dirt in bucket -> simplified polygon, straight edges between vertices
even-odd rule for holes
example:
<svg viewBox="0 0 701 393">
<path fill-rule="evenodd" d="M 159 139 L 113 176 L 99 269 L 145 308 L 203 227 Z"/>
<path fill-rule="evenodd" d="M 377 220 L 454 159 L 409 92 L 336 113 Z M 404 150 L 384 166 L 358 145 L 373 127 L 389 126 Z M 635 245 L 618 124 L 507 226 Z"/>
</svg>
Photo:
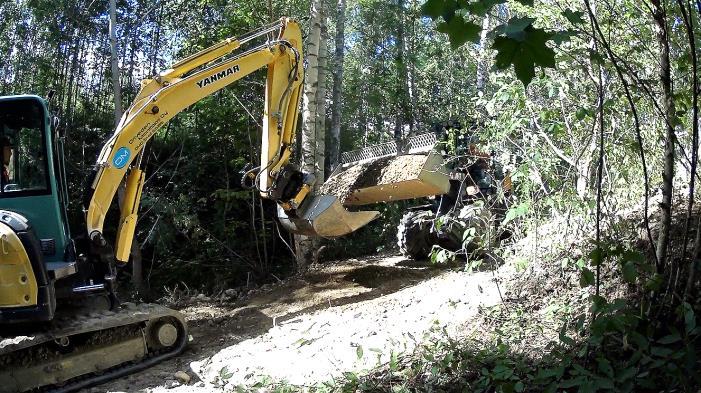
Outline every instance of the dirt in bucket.
<svg viewBox="0 0 701 393">
<path fill-rule="evenodd" d="M 342 202 L 357 189 L 381 185 L 391 184 L 418 178 L 419 175 L 427 159 L 427 155 L 418 154 L 414 155 L 408 155 L 385 157 L 365 163 L 356 164 L 337 174 L 329 178 L 321 187 L 321 193 L 336 196 Z"/>
</svg>

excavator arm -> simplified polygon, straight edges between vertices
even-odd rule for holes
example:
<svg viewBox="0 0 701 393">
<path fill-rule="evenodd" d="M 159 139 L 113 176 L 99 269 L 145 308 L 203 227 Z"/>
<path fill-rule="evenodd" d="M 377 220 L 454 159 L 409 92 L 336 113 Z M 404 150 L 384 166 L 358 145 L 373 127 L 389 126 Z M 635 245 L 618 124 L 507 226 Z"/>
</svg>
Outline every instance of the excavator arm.
<svg viewBox="0 0 701 393">
<path fill-rule="evenodd" d="M 289 163 L 295 134 L 304 75 L 301 31 L 297 23 L 287 18 L 238 38 L 230 38 L 180 61 L 156 77 L 142 81 L 140 91 L 132 104 L 122 117 L 112 137 L 106 142 L 98 156 L 86 211 L 87 234 L 96 246 L 105 246 L 107 242 L 103 235 L 103 226 L 106 215 L 118 189 L 126 177 L 124 197 L 121 203 L 115 254 L 117 260 L 127 262 L 135 229 L 144 176 L 140 166 L 145 145 L 171 118 L 193 104 L 263 67 L 267 67 L 267 76 L 260 167 L 248 174 L 253 180 L 252 184 L 264 197 L 277 201 L 281 221 L 287 228 L 296 233 L 329 237 L 341 236 L 363 226 L 376 217 L 377 212 L 347 212 L 334 196 L 311 196 L 315 179 Z M 242 45 L 265 36 L 269 39 L 263 44 L 237 54 Z"/>
</svg>

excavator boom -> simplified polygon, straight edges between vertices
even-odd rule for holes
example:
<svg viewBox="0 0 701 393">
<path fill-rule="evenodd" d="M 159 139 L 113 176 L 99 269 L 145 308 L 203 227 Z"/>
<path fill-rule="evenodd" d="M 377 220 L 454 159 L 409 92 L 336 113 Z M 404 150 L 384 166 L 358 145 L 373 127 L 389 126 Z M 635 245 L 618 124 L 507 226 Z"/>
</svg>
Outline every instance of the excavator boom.
<svg viewBox="0 0 701 393">
<path fill-rule="evenodd" d="M 116 259 L 123 262 L 128 261 L 144 178 L 139 168 L 144 146 L 171 118 L 194 103 L 261 68 L 267 67 L 267 77 L 260 167 L 248 174 L 255 188 L 265 197 L 276 201 L 280 207 L 280 217 L 287 228 L 296 233 L 328 237 L 344 235 L 366 224 L 377 216 L 377 212 L 347 212 L 335 197 L 313 196 L 314 178 L 300 171 L 290 163 L 304 77 L 302 62 L 302 38 L 299 24 L 284 17 L 276 23 L 248 34 L 240 39 L 230 38 L 178 62 L 155 78 L 144 80 L 135 101 L 124 114 L 113 135 L 104 146 L 98 158 L 86 217 L 87 233 L 96 245 L 104 247 L 107 243 L 102 234 L 105 217 L 118 188 L 126 176 L 126 190 L 122 208 L 115 253 Z M 273 39 L 240 53 L 235 52 L 245 43 L 273 35 Z"/>
</svg>

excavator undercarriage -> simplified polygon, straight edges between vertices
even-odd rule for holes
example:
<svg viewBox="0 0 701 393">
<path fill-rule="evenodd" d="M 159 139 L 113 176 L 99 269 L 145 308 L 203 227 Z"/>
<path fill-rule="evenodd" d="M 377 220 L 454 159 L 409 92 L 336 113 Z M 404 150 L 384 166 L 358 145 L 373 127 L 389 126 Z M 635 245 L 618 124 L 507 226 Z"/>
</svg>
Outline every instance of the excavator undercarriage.
<svg viewBox="0 0 701 393">
<path fill-rule="evenodd" d="M 32 328 L 33 333 L 23 334 L 18 332 L 18 327 L 12 327 L 5 332 L 0 340 L 0 393 L 6 393 L 36 390 L 56 392 L 68 392 L 94 385 L 150 367 L 156 363 L 179 354 L 184 350 L 188 341 L 187 325 L 182 315 L 176 311 L 154 304 L 131 304 L 127 303 L 112 311 L 108 310 L 97 312 L 89 308 L 79 308 L 65 312 L 38 331 Z"/>
</svg>

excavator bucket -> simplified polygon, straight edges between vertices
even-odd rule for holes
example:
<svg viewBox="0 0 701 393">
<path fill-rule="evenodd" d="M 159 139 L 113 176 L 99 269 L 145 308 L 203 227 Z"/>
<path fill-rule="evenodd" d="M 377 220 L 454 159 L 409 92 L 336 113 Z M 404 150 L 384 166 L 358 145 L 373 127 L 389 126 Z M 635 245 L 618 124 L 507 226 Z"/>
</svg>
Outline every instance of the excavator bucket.
<svg viewBox="0 0 701 393">
<path fill-rule="evenodd" d="M 350 212 L 345 209 L 336 196 L 328 195 L 320 195 L 308 198 L 297 211 L 298 213 L 297 217 L 291 217 L 287 215 L 281 207 L 278 207 L 278 217 L 283 226 L 290 232 L 310 236 L 318 236 L 326 238 L 333 238 L 345 235 L 354 231 L 364 226 L 377 217 L 380 213 L 376 211 L 370 211 Z"/>
<path fill-rule="evenodd" d="M 417 198 L 447 193 L 450 188 L 450 172 L 446 170 L 444 157 L 435 151 L 436 139 L 435 134 L 430 133 L 416 136 L 406 141 L 403 146 L 398 146 L 396 142 L 389 142 L 346 153 L 342 157 L 342 164 L 337 167 L 321 188 L 322 193 L 337 196 L 344 206 L 352 206 Z"/>
</svg>

